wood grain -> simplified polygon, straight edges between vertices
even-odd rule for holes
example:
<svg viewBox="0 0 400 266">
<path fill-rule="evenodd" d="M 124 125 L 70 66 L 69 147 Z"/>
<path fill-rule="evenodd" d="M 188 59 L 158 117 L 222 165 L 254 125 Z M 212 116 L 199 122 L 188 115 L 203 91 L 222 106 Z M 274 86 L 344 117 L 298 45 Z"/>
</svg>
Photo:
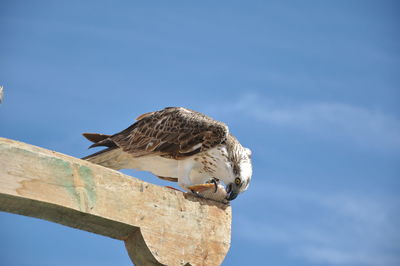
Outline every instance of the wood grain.
<svg viewBox="0 0 400 266">
<path fill-rule="evenodd" d="M 0 210 L 39 218 L 124 241 L 131 260 L 137 265 L 220 265 L 228 251 L 230 246 L 231 222 L 231 206 L 199 198 L 171 189 L 154 185 L 107 168 L 82 160 L 38 147 L 8 139 L 0 138 Z"/>
</svg>

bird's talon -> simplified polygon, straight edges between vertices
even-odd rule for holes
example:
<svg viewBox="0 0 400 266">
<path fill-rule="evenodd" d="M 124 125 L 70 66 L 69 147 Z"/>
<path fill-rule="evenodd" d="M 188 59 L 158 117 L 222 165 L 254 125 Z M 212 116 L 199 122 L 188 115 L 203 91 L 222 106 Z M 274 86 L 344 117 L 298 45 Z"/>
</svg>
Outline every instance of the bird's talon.
<svg viewBox="0 0 400 266">
<path fill-rule="evenodd" d="M 218 189 L 218 185 L 216 180 L 214 177 L 211 182 L 215 185 L 214 193 L 216 193 Z"/>
</svg>

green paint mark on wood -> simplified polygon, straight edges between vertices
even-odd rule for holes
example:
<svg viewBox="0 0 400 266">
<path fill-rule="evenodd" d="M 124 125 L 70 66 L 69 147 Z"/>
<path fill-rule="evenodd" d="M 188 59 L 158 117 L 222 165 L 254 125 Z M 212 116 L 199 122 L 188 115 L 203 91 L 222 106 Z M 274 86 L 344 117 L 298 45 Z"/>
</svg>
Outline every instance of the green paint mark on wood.
<svg viewBox="0 0 400 266">
<path fill-rule="evenodd" d="M 93 207 L 96 204 L 97 196 L 95 189 L 95 183 L 93 179 L 93 175 L 92 171 L 89 167 L 81 165 L 79 168 L 79 174 L 84 184 L 84 186 L 88 200 L 89 207 Z"/>
<path fill-rule="evenodd" d="M 8 144 L 0 143 L 0 151 L 3 155 L 8 153 L 20 156 L 20 161 L 28 162 L 28 165 L 23 166 L 21 172 L 22 176 L 25 171 L 30 171 L 33 169 L 37 169 L 33 171 L 41 172 L 39 169 L 45 169 L 47 174 L 39 179 L 40 181 L 58 186 L 64 188 L 81 211 L 88 211 L 95 206 L 97 198 L 96 189 L 96 185 L 94 181 L 94 175 L 92 171 L 89 167 L 76 163 L 71 163 L 61 158 L 57 158 L 46 155 L 40 152 L 41 148 L 35 148 L 37 152 L 24 149 L 17 147 L 10 147 Z"/>
<path fill-rule="evenodd" d="M 75 186 L 73 176 L 73 170 L 70 163 L 65 161 L 61 159 L 49 157 L 41 157 L 42 163 L 49 165 L 52 170 L 51 176 L 54 182 L 65 188 L 72 197 L 77 204 L 79 204 L 79 195 L 75 188 Z"/>
</svg>

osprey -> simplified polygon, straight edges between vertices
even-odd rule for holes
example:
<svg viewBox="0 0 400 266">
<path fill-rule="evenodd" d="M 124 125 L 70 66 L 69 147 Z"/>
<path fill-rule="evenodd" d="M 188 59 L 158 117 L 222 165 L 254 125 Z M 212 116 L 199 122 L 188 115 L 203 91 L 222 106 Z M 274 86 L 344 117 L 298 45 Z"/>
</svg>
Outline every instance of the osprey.
<svg viewBox="0 0 400 266">
<path fill-rule="evenodd" d="M 111 135 L 92 133 L 82 133 L 86 138 L 95 143 L 89 147 L 107 146 L 107 148 L 82 159 L 117 170 L 122 169 L 133 169 L 150 172 L 164 180 L 178 182 L 179 186 L 185 190 L 207 198 L 225 202 L 236 198 L 238 194 L 248 189 L 252 174 L 251 152 L 249 148 L 244 148 L 230 132 L 226 124 L 215 120 L 201 113 L 183 107 L 168 107 L 162 110 L 143 114 L 138 117 L 136 122 L 121 132 Z M 221 180 L 225 186 L 221 185 Z"/>
</svg>

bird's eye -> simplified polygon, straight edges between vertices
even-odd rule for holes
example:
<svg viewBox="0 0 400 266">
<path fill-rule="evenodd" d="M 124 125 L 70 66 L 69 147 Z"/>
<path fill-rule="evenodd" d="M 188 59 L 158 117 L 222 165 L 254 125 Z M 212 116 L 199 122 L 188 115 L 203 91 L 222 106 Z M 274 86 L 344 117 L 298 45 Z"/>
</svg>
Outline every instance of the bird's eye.
<svg viewBox="0 0 400 266">
<path fill-rule="evenodd" d="M 241 179 L 239 178 L 235 178 L 235 183 L 236 185 L 240 185 L 241 181 Z"/>
</svg>

